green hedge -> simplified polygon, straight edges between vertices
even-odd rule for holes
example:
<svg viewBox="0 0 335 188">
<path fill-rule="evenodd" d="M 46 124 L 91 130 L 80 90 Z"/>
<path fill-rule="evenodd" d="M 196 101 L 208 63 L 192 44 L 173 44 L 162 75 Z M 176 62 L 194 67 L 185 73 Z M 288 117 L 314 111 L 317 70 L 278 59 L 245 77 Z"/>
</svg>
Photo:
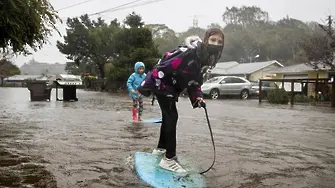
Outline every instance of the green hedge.
<svg viewBox="0 0 335 188">
<path fill-rule="evenodd" d="M 300 103 L 306 103 L 313 102 L 313 99 L 312 99 L 305 95 L 299 94 L 294 96 L 294 101 Z"/>
<path fill-rule="evenodd" d="M 283 89 L 276 88 L 276 89 L 269 90 L 267 94 L 268 101 L 269 103 L 278 104 L 288 104 L 289 100 L 289 96 L 287 92 Z"/>
</svg>

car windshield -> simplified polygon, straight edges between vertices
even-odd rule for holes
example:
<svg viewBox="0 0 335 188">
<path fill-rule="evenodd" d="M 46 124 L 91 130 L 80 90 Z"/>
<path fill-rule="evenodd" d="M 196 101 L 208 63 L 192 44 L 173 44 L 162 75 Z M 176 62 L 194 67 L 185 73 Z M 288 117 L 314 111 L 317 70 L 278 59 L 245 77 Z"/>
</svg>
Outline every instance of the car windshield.
<svg viewBox="0 0 335 188">
<path fill-rule="evenodd" d="M 219 77 L 215 77 L 213 78 L 212 78 L 206 81 L 205 83 L 214 83 L 219 81 L 220 80 L 222 79 Z"/>
</svg>

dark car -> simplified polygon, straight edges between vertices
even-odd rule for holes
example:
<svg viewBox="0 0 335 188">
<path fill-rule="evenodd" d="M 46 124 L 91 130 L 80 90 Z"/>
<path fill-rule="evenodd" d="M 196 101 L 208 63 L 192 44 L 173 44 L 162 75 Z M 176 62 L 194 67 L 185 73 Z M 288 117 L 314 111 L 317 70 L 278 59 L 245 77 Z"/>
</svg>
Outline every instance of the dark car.
<svg viewBox="0 0 335 188">
<path fill-rule="evenodd" d="M 267 98 L 267 94 L 269 90 L 278 88 L 278 87 L 275 83 L 275 82 L 266 81 L 262 81 L 262 97 Z M 257 96 L 259 95 L 259 82 L 251 82 L 252 84 L 252 91 L 253 91 L 252 95 Z"/>
</svg>

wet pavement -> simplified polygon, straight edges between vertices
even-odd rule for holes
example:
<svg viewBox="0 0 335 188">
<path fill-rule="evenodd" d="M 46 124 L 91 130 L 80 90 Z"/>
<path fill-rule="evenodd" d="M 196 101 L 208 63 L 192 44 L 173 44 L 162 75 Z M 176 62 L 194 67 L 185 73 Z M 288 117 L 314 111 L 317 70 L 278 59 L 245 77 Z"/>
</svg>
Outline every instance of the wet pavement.
<svg viewBox="0 0 335 188">
<path fill-rule="evenodd" d="M 159 126 L 154 124 L 135 125 L 130 122 L 131 116 L 130 110 L 132 103 L 127 96 L 78 90 L 79 102 L 56 102 L 54 89 L 51 102 L 29 102 L 29 91 L 25 88 L 0 88 L 0 187 L 56 187 L 65 188 L 88 187 L 147 187 L 137 177 L 131 168 L 131 155 L 136 151 L 143 151 L 155 147 L 158 140 Z M 257 100 L 231 100 L 207 100 L 208 107 L 217 150 L 217 160 L 213 169 L 205 174 L 208 187 L 292 187 L 296 188 L 309 187 L 335 187 L 335 111 L 327 107 L 270 105 L 266 103 L 259 105 Z M 177 136 L 178 142 L 177 151 L 178 157 L 187 161 L 200 169 L 205 169 L 212 163 L 213 153 L 209 132 L 204 114 L 202 109 L 192 110 L 188 98 L 180 98 L 178 105 L 180 116 Z M 145 108 L 145 118 L 160 117 L 159 105 L 150 106 L 150 99 L 146 99 Z"/>
</svg>

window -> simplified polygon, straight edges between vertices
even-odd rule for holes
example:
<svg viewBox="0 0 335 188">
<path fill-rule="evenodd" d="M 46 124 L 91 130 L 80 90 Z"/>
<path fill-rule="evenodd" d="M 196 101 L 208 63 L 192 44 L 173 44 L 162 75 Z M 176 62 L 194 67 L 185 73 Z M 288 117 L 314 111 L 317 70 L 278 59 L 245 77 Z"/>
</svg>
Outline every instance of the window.
<svg viewBox="0 0 335 188">
<path fill-rule="evenodd" d="M 231 78 L 231 83 L 245 83 L 245 81 L 239 78 Z"/>
<path fill-rule="evenodd" d="M 262 85 L 266 87 L 270 87 L 270 82 L 262 82 Z"/>
<path fill-rule="evenodd" d="M 205 83 L 213 83 L 219 81 L 219 77 L 215 77 L 213 78 L 212 78 L 206 81 Z"/>
<path fill-rule="evenodd" d="M 221 82 L 221 84 L 223 80 L 224 82 L 225 83 L 232 83 L 232 82 L 231 78 L 227 77 L 228 78 L 224 78 Z"/>
<path fill-rule="evenodd" d="M 268 81 L 270 82 L 266 81 L 263 81 L 262 84 L 263 87 L 276 87 L 277 85 L 275 83 L 275 82 Z"/>
</svg>

